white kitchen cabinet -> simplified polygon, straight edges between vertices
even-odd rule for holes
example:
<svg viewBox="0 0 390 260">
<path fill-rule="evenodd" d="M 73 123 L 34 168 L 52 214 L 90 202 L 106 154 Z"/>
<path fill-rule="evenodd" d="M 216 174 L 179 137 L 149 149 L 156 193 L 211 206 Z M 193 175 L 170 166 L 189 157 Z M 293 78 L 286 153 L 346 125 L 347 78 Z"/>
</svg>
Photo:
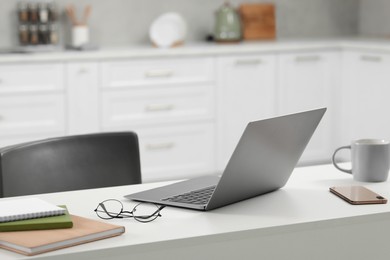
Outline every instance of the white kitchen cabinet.
<svg viewBox="0 0 390 260">
<path fill-rule="evenodd" d="M 30 64 L 4 64 L 0 65 L 0 147 L 44 138 L 59 135 L 64 135 L 66 132 L 66 121 L 65 117 L 66 111 L 64 85 L 63 65 L 59 63 L 44 63 Z"/>
<path fill-rule="evenodd" d="M 102 98 L 102 105 L 103 109 L 102 118 L 102 123 L 103 127 L 119 127 L 123 125 L 156 124 L 160 124 L 180 122 L 192 122 L 195 120 L 206 120 L 204 119 L 214 120 L 215 110 L 215 105 L 214 84 L 207 84 L 196 85 L 188 84 L 190 85 L 169 86 L 162 88 L 158 85 L 141 88 L 132 88 L 110 91 L 104 91 Z"/>
<path fill-rule="evenodd" d="M 11 96 L 4 96 L 0 95 L 0 147 L 13 144 L 44 138 L 55 135 L 61 135 L 65 134 L 65 104 L 63 95 L 53 94 L 39 94 L 41 95 Z"/>
<path fill-rule="evenodd" d="M 142 176 L 144 182 L 193 177 L 191 176 L 215 172 L 215 74 L 214 59 L 207 57 L 190 58 L 145 59 L 131 60 L 105 61 L 100 62 L 101 72 L 101 83 L 100 98 L 101 102 L 100 129 L 104 131 L 135 131 L 139 138 Z"/>
<path fill-rule="evenodd" d="M 126 131 L 131 130 L 137 133 L 139 140 L 139 145 L 142 175 L 142 181 L 147 182 L 188 178 L 215 173 L 215 129 L 214 124 L 207 122 L 194 122 L 196 123 L 176 124 L 159 124 L 152 127 L 137 126 L 129 127 L 116 127 L 114 131 Z"/>
<path fill-rule="evenodd" d="M 338 104 L 341 97 L 340 72 L 340 53 L 337 51 L 308 51 L 297 53 L 281 53 L 278 57 L 278 79 L 277 96 L 276 101 L 278 114 L 287 114 L 323 107 L 328 109 L 305 150 L 300 160 L 299 164 L 311 164 L 325 162 L 329 162 L 331 158 L 332 152 L 341 136 L 339 135 Z"/>
<path fill-rule="evenodd" d="M 138 88 L 142 86 L 155 85 L 162 87 L 172 85 L 176 85 L 213 82 L 215 78 L 214 71 L 214 60 L 210 57 L 197 57 L 193 58 L 170 58 L 166 59 L 162 58 L 110 61 L 101 62 L 102 70 L 102 82 L 103 88 L 129 88 L 133 87 Z"/>
<path fill-rule="evenodd" d="M 59 63 L 34 63 L 16 64 L 4 64 L 0 65 L 0 95 L 7 94 L 18 95 L 26 93 L 29 94 L 39 93 L 60 92 L 64 90 L 64 85 L 65 79 L 63 71 L 63 64 Z"/>
<path fill-rule="evenodd" d="M 67 120 L 68 124 L 68 134 L 72 135 L 77 134 L 81 134 L 97 132 L 100 130 L 99 125 L 100 120 L 99 89 L 99 67 L 97 62 L 74 62 L 66 64 L 66 68 L 67 86 L 66 85 L 68 114 Z"/>
<path fill-rule="evenodd" d="M 150 54 L 120 54 L 100 52 L 87 54 L 53 57 L 47 62 L 45 56 L 34 56 L 27 62 L 1 60 L 0 69 L 0 146 L 56 136 L 108 131 L 135 131 L 139 136 L 142 169 L 145 181 L 165 180 L 190 177 L 223 170 L 248 122 L 280 115 L 326 106 L 328 110 L 315 133 L 300 161 L 300 165 L 329 162 L 335 147 L 349 143 L 352 138 L 390 138 L 390 124 L 385 117 L 389 108 L 388 102 L 390 79 L 390 54 L 384 54 L 378 51 L 360 51 L 355 45 L 354 49 L 339 50 L 337 46 L 308 48 L 285 47 L 268 49 L 261 43 L 258 48 L 246 43 L 238 46 L 227 46 L 203 52 L 199 49 L 193 49 L 185 55 L 181 55 L 185 49 L 159 50 L 153 49 Z"/>
<path fill-rule="evenodd" d="M 373 138 L 386 139 L 390 140 L 390 121 L 388 117 L 390 109 L 390 104 L 389 100 L 390 94 L 390 55 L 378 52 L 362 51 L 345 51 L 343 57 L 343 69 L 344 73 L 343 84 L 343 118 L 345 130 L 345 137 L 343 142 L 348 144 L 352 139 Z"/>
<path fill-rule="evenodd" d="M 217 166 L 219 171 L 222 171 L 225 167 L 248 122 L 270 117 L 275 114 L 275 100 L 276 60 L 275 55 L 264 55 L 253 54 L 249 55 L 239 55 L 222 57 L 218 57 L 217 66 L 218 70 L 217 75 L 218 80 L 217 91 L 218 114 L 217 119 L 217 138 L 218 158 Z"/>
</svg>

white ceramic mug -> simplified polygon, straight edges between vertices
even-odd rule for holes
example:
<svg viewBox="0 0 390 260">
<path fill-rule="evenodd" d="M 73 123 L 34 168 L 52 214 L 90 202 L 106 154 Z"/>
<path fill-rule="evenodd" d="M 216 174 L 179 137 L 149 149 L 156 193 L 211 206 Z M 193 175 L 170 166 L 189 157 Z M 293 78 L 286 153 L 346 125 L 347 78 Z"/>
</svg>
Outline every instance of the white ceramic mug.
<svg viewBox="0 0 390 260">
<path fill-rule="evenodd" d="M 332 161 L 335 167 L 341 171 L 352 174 L 354 179 L 357 181 L 370 182 L 382 182 L 387 180 L 390 166 L 390 145 L 389 141 L 377 139 L 363 139 L 359 140 L 351 141 L 351 145 L 347 146 L 343 146 L 336 149 L 332 157 Z M 351 149 L 351 157 L 352 169 L 346 169 L 342 168 L 337 164 L 335 159 L 336 153 L 343 149 Z"/>
</svg>

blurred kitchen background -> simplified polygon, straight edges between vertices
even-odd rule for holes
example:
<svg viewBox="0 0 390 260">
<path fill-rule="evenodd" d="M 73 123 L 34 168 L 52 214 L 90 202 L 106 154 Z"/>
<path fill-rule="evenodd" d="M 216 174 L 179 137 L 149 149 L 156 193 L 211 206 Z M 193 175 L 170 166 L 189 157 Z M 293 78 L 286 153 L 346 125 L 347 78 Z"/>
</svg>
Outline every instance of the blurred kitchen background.
<svg viewBox="0 0 390 260">
<path fill-rule="evenodd" d="M 300 165 L 329 163 L 335 148 L 347 144 L 353 139 L 370 138 L 390 139 L 390 121 L 386 120 L 390 105 L 388 101 L 390 80 L 390 0 L 230 0 L 230 14 L 240 7 L 244 30 L 252 28 L 252 33 L 267 33 L 267 37 L 251 39 L 244 34 L 243 40 L 231 38 L 226 40 L 229 44 L 206 43 L 206 37 L 214 33 L 220 11 L 225 7 L 224 0 L 61 0 L 0 0 L 0 106 L 0 147 L 49 137 L 108 131 L 134 131 L 139 135 L 143 182 L 183 178 L 222 171 L 249 121 L 326 106 L 328 111 L 300 160 Z M 18 14 L 19 3 L 55 3 L 59 14 L 53 23 L 58 33 L 59 44 L 47 45 L 47 33 L 39 33 L 39 45 L 30 28 L 46 31 L 52 29 L 52 22 L 45 12 L 38 16 L 46 22 L 19 23 Z M 250 3 L 248 11 L 271 4 L 272 13 L 250 16 L 242 10 L 242 6 Z M 79 20 L 83 11 L 90 14 L 85 27 L 70 22 L 73 11 Z M 20 48 L 19 33 L 27 24 L 30 31 L 26 38 L 31 41 Z M 236 23 L 227 27 L 221 22 L 224 34 L 236 33 Z"/>
<path fill-rule="evenodd" d="M 98 0 L 81 0 L 77 1 L 61 0 L 55 1 L 61 11 L 60 22 L 60 42 L 66 41 L 69 37 L 69 24 L 63 12 L 65 5 L 72 3 L 79 9 L 88 4 L 92 5 L 93 9 L 89 24 L 91 41 L 102 47 L 122 46 L 147 43 L 149 26 L 156 17 L 163 13 L 173 11 L 181 14 L 186 20 L 188 27 L 187 41 L 202 41 L 206 35 L 212 33 L 214 22 L 214 12 L 225 2 L 221 0 L 166 0 L 162 1 L 154 0 L 112 0 L 108 1 Z M 243 0 L 230 0 L 232 6 L 238 6 L 242 3 L 260 2 L 270 2 L 276 5 L 276 23 L 277 35 L 278 39 L 293 38 L 319 38 L 362 35 L 367 36 L 390 36 L 390 17 L 388 13 L 390 9 L 390 1 L 384 0 L 285 0 L 264 1 Z M 17 43 L 17 18 L 15 13 L 17 8 L 17 0 L 1 0 L 0 7 L 0 47 L 8 47 Z"/>
</svg>

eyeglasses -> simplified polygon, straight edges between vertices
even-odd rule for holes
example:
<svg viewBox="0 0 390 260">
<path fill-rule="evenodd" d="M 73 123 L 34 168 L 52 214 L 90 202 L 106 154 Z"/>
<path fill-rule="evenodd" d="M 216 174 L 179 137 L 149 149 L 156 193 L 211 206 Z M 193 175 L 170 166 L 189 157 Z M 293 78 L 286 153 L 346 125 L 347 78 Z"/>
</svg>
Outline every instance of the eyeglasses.
<svg viewBox="0 0 390 260">
<path fill-rule="evenodd" d="M 144 223 L 150 222 L 156 219 L 161 216 L 160 212 L 165 206 L 155 204 L 151 203 L 140 203 L 135 206 L 132 211 L 127 211 L 123 210 L 123 204 L 119 200 L 113 199 L 108 199 L 100 203 L 99 203 L 95 210 L 94 210 L 99 218 L 107 220 L 117 218 L 133 218 L 138 221 Z"/>
</svg>

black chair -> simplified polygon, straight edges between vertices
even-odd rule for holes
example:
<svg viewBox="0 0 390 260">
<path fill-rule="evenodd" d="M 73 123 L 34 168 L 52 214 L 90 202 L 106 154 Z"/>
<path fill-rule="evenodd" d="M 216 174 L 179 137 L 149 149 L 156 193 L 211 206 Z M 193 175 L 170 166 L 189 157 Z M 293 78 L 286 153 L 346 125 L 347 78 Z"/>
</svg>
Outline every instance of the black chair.
<svg viewBox="0 0 390 260">
<path fill-rule="evenodd" d="M 103 133 L 60 137 L 10 146 L 0 149 L 0 197 L 5 197 L 85 189 L 124 185 L 141 183 L 141 176 L 139 150 L 137 134 L 131 132 L 121 132 L 117 133 Z"/>
</svg>

